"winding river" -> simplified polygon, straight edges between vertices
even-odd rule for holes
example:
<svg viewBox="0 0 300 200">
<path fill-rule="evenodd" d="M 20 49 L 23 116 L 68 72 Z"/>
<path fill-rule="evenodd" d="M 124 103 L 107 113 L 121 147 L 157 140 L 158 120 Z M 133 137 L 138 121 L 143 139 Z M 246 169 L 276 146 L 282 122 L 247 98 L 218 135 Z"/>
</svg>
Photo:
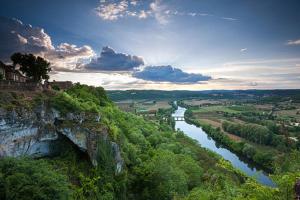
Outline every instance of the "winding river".
<svg viewBox="0 0 300 200">
<path fill-rule="evenodd" d="M 230 161 L 232 165 L 246 174 L 253 177 L 260 183 L 264 185 L 272 187 L 276 187 L 276 186 L 268 176 L 269 175 L 257 166 L 249 161 L 247 161 L 244 159 L 239 158 L 236 154 L 223 147 L 218 146 L 216 141 L 209 137 L 206 132 L 202 130 L 202 128 L 188 123 L 184 121 L 176 121 L 175 127 L 176 129 L 180 129 L 182 131 L 188 136 L 198 141 L 201 146 L 210 150 L 218 154 L 224 158 L 226 160 Z M 178 109 L 174 112 L 172 116 L 176 116 L 183 117 L 186 110 L 185 108 L 181 107 L 178 106 Z"/>
</svg>

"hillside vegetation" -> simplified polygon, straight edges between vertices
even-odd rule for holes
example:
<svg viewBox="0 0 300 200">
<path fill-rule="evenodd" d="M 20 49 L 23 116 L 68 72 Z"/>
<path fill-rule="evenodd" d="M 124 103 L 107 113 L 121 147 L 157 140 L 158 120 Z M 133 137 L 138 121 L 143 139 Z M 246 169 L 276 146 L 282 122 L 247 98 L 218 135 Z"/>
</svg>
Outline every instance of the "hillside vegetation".
<svg viewBox="0 0 300 200">
<path fill-rule="evenodd" d="M 169 124 L 162 122 L 146 121 L 142 118 L 133 114 L 120 111 L 107 96 L 103 88 L 76 84 L 73 88 L 66 91 L 36 94 L 30 98 L 24 94 L 11 93 L 1 97 L 1 102 L 7 102 L 1 105 L 2 109 L 14 109 L 25 106 L 29 108 L 45 102 L 63 114 L 73 113 L 100 114 L 101 118 L 99 122 L 91 122 L 87 124 L 87 128 L 95 129 L 105 127 L 109 130 L 109 138 L 120 146 L 122 158 L 125 162 L 121 172 L 117 172 L 111 149 L 106 142 L 98 142 L 97 166 L 93 166 L 83 153 L 74 147 L 65 143 L 57 146 L 60 150 L 59 154 L 53 157 L 37 159 L 25 158 L 5 158 L 0 160 L 0 199 L 29 199 L 33 200 L 60 199 L 86 199 L 90 200 L 97 199 L 105 200 L 120 199 L 175 199 L 179 200 L 220 199 L 252 199 L 260 200 L 293 198 L 293 185 L 299 173 L 291 171 L 273 176 L 279 188 L 271 188 L 260 185 L 252 179 L 245 176 L 215 154 L 205 149 L 201 148 L 197 142 L 187 137 L 181 132 L 175 132 Z"/>
</svg>

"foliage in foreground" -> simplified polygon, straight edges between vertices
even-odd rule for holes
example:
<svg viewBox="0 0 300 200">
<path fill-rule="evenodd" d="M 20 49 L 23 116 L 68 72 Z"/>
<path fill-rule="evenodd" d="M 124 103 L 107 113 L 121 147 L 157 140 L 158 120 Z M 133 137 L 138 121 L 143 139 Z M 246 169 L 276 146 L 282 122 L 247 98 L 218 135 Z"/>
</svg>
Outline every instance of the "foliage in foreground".
<svg viewBox="0 0 300 200">
<path fill-rule="evenodd" d="M 55 172 L 51 166 L 45 162 L 24 158 L 19 159 L 9 158 L 3 158 L 0 163 L 0 199 L 9 199 L 36 200 L 71 199 L 71 191 L 69 188 L 70 185 L 66 177 L 59 173 Z"/>
</svg>

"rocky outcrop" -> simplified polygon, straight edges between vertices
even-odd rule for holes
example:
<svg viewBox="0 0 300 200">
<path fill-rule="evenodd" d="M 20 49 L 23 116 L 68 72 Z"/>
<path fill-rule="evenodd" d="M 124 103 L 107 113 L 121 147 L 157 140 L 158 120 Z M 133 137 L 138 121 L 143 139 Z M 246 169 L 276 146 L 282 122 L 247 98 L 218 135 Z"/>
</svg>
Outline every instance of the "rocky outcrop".
<svg viewBox="0 0 300 200">
<path fill-rule="evenodd" d="M 15 109 L 10 111 L 2 109 L 0 111 L 0 156 L 15 156 L 28 155 L 37 157 L 49 155 L 52 152 L 50 147 L 52 142 L 58 139 L 58 136 L 55 130 L 54 124 L 55 116 L 54 112 L 50 112 L 45 110 L 45 108 L 36 108 L 35 110 L 29 111 L 25 109 Z"/>
<path fill-rule="evenodd" d="M 117 171 L 120 172 L 123 166 L 123 162 L 118 144 L 109 140 L 107 127 L 100 125 L 101 117 L 95 114 L 87 116 L 86 114 L 82 113 L 79 114 L 69 113 L 65 116 L 61 116 L 58 111 L 42 103 L 41 105 L 29 110 L 24 108 L 14 109 L 10 111 L 0 108 L 0 157 L 9 156 L 17 157 L 25 155 L 35 157 L 40 157 L 52 155 L 55 151 L 55 142 L 62 136 L 66 137 L 82 151 L 87 153 L 91 161 L 95 165 L 102 163 L 97 163 L 96 154 L 97 156 L 97 142 L 100 140 L 107 140 L 111 145 L 115 158 Z M 85 126 L 85 121 L 91 122 L 101 128 L 92 131 Z"/>
</svg>

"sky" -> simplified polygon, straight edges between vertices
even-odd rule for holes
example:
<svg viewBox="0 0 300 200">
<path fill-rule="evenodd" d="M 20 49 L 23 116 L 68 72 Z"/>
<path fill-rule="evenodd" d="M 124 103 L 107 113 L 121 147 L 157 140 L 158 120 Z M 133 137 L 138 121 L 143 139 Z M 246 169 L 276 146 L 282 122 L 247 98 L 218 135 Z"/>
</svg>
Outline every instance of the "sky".
<svg viewBox="0 0 300 200">
<path fill-rule="evenodd" d="M 109 89 L 203 90 L 220 89 L 275 89 L 300 88 L 300 0 L 294 0 L 144 0 L 28 0 L 24 1 L 16 0 L 0 0 L 0 60 L 9 63 L 11 54 L 16 52 L 29 53 L 42 56 L 50 61 L 52 69 L 51 80 L 62 81 L 69 80 L 85 84 L 99 86 Z"/>
</svg>

